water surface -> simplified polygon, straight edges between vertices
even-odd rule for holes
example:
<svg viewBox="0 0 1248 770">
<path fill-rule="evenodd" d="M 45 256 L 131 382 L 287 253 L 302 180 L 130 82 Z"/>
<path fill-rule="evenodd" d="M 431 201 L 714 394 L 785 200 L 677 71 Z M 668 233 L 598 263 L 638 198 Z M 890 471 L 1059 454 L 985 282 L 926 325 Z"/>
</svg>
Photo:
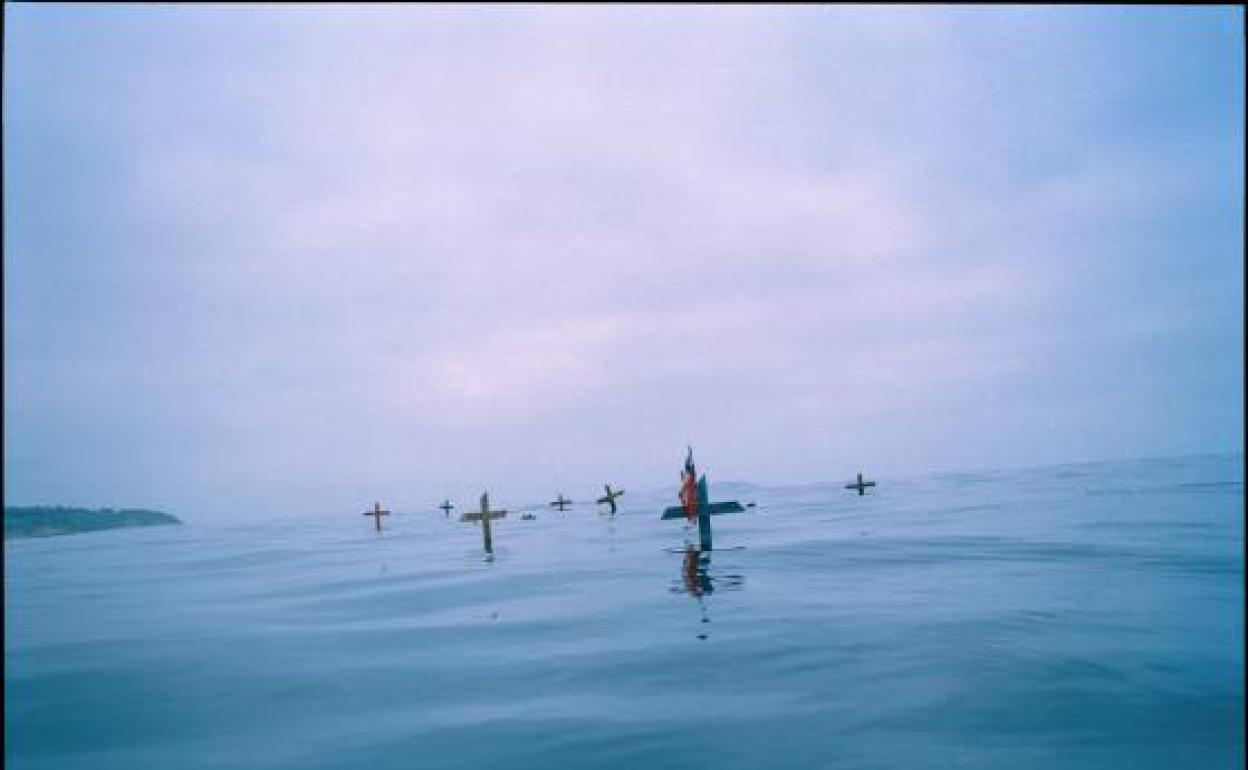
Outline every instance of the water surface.
<svg viewBox="0 0 1248 770">
<path fill-rule="evenodd" d="M 886 479 L 862 498 L 833 483 L 731 490 L 758 508 L 714 519 L 717 551 L 701 556 L 684 549 L 694 533 L 657 515 L 670 496 L 628 494 L 614 518 L 587 505 L 494 523 L 495 558 L 482 559 L 479 528 L 429 512 L 395 512 L 380 534 L 353 510 L 288 522 L 133 529 L 5 543 L 5 760 L 12 769 L 95 768 L 692 768 L 1232 768 L 1244 762 L 1243 458 L 1196 457 Z M 501 489 L 491 499 L 514 508 Z"/>
</svg>

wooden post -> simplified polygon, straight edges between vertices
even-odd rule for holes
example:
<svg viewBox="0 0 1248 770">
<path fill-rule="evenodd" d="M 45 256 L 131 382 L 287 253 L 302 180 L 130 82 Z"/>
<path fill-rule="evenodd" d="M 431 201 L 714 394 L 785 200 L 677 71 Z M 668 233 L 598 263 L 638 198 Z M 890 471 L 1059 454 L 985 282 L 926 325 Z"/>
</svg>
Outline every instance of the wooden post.
<svg viewBox="0 0 1248 770">
<path fill-rule="evenodd" d="M 482 515 L 482 521 L 484 548 L 487 553 L 492 554 L 492 541 L 491 520 L 488 497 L 488 491 L 482 494 L 480 503 Z"/>
<path fill-rule="evenodd" d="M 444 502 L 438 507 L 444 511 L 444 517 L 447 517 L 454 506 L 448 500 L 444 500 Z"/>
<path fill-rule="evenodd" d="M 706 477 L 702 475 L 698 483 L 698 493 L 697 497 L 698 509 L 697 518 L 699 531 L 700 551 L 707 552 L 713 550 L 710 507 Z"/>
<path fill-rule="evenodd" d="M 376 531 L 382 531 L 380 516 L 391 514 L 386 510 L 382 510 L 379 502 L 375 502 L 375 506 L 373 511 L 367 511 L 362 514 L 366 516 L 373 516 L 375 520 L 375 525 Z"/>
</svg>

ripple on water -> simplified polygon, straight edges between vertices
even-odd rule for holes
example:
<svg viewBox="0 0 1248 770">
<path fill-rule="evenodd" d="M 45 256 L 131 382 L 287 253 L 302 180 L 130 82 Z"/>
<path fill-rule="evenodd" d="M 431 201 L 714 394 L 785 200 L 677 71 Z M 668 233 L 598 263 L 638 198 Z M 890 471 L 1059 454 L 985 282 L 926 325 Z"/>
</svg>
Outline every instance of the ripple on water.
<svg viewBox="0 0 1248 770">
<path fill-rule="evenodd" d="M 122 532 L 5 544 L 6 763 L 15 768 L 410 768 L 687 767 L 990 768 L 1235 766 L 1243 761 L 1242 484 L 1237 466 L 1215 459 L 950 474 L 882 483 L 874 495 L 847 495 L 835 483 L 755 489 L 759 509 L 714 520 L 720 550 L 703 557 L 684 552 L 689 530 L 640 505 L 613 518 L 575 512 L 498 523 L 495 559 L 482 560 L 479 529 L 435 516 L 397 515 L 380 534 L 360 525 L 355 514 L 281 526 L 187 527 L 164 533 Z"/>
</svg>

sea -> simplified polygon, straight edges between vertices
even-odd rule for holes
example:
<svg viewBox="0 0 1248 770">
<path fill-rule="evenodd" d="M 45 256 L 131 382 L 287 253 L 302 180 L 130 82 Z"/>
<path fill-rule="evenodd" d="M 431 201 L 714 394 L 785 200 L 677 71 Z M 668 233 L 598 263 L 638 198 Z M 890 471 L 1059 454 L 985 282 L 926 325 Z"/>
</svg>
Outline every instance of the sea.
<svg viewBox="0 0 1248 770">
<path fill-rule="evenodd" d="M 626 492 L 614 517 L 588 501 L 561 513 L 537 501 L 509 501 L 503 489 L 491 490 L 492 504 L 511 512 L 492 526 L 494 554 L 484 554 L 480 527 L 433 507 L 394 510 L 379 533 L 357 510 L 309 512 L 305 518 L 143 528 L 4 542 L 4 765 L 15 770 L 511 768 L 1238 768 L 1244 765 L 1244 462 L 1235 454 L 877 478 L 864 496 L 843 487 L 848 479 L 781 487 L 710 481 L 710 498 L 755 504 L 743 512 L 714 517 L 714 551 L 698 553 L 696 528 L 659 516 L 676 491 Z"/>
</svg>

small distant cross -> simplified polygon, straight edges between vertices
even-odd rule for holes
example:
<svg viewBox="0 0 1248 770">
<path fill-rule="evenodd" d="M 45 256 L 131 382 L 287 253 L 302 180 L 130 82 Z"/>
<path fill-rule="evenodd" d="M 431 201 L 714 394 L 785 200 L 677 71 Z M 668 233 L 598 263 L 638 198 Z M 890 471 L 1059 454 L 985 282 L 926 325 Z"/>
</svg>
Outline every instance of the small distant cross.
<svg viewBox="0 0 1248 770">
<path fill-rule="evenodd" d="M 610 512 L 614 515 L 617 511 L 617 507 L 615 499 L 624 494 L 624 490 L 613 491 L 608 483 L 604 485 L 606 493 L 604 497 L 598 499 L 596 502 L 600 504 L 605 503 L 610 506 Z"/>
<path fill-rule="evenodd" d="M 448 500 L 444 500 L 444 502 L 438 507 L 444 511 L 444 516 L 449 516 L 450 511 L 455 507 Z"/>
<path fill-rule="evenodd" d="M 567 499 L 560 493 L 557 500 L 549 503 L 550 506 L 555 507 L 560 511 L 564 511 L 566 507 L 573 502 Z"/>
<path fill-rule="evenodd" d="M 374 510 L 365 512 L 361 515 L 369 516 L 373 516 L 375 520 L 375 526 L 377 531 L 381 531 L 381 516 L 390 514 L 389 510 L 382 510 L 379 502 L 375 502 Z"/>
<path fill-rule="evenodd" d="M 873 487 L 877 484 L 873 481 L 865 481 L 861 472 L 857 473 L 857 478 L 856 482 L 848 484 L 844 487 L 847 489 L 853 489 L 857 490 L 859 496 L 864 496 L 866 488 Z"/>
<path fill-rule="evenodd" d="M 488 492 L 482 494 L 480 501 L 481 510 L 477 512 L 470 512 L 462 514 L 460 518 L 461 522 L 478 521 L 482 522 L 484 548 L 487 553 L 492 554 L 492 545 L 491 520 L 506 517 L 507 510 L 490 510 L 489 505 Z"/>
</svg>

